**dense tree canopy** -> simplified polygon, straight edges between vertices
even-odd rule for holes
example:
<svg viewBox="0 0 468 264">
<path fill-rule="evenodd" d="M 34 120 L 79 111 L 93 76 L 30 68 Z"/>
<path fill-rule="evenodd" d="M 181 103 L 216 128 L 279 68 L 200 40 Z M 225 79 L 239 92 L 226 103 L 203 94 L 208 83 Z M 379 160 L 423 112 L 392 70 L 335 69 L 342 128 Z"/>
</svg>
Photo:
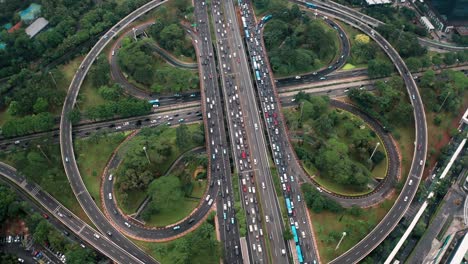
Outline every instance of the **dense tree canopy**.
<svg viewBox="0 0 468 264">
<path fill-rule="evenodd" d="M 119 62 L 125 72 L 138 82 L 147 85 L 154 93 L 170 93 L 179 92 L 197 89 L 199 84 L 199 78 L 194 72 L 167 65 L 161 58 L 154 55 L 151 50 L 151 40 L 145 40 L 137 42 L 126 41 L 118 55 L 119 57 Z"/>
<path fill-rule="evenodd" d="M 388 82 L 376 82 L 377 92 L 378 90 L 378 96 L 364 90 L 354 89 L 351 90 L 348 95 L 353 102 L 360 106 L 361 109 L 381 122 L 385 128 L 391 131 L 392 127 L 411 124 L 413 118 L 411 105 L 407 101 L 402 99 L 407 97 L 406 89 L 400 77 L 394 77 Z"/>
<path fill-rule="evenodd" d="M 294 6 L 290 9 L 285 9 L 278 12 L 273 12 L 273 19 L 265 26 L 264 33 L 264 38 L 265 44 L 270 60 L 271 66 L 274 72 L 283 75 L 293 74 L 293 73 L 310 71 L 326 64 L 331 60 L 335 50 L 335 45 L 333 44 L 336 40 L 333 31 L 324 29 L 322 22 L 315 20 L 310 20 L 300 12 L 297 6 Z"/>
<path fill-rule="evenodd" d="M 317 171 L 318 177 L 337 183 L 341 185 L 350 187 L 355 190 L 365 190 L 371 177 L 370 169 L 385 158 L 373 160 L 375 163 L 370 163 L 368 159 L 375 145 L 376 139 L 375 133 L 368 129 L 363 129 L 364 124 L 361 120 L 350 115 L 330 109 L 329 104 L 329 99 L 326 97 L 311 97 L 304 94 L 298 94 L 295 99 L 299 99 L 300 105 L 295 117 L 286 113 L 288 126 L 291 130 L 296 131 L 301 135 L 294 147 L 299 158 L 306 167 L 313 171 Z"/>
</svg>

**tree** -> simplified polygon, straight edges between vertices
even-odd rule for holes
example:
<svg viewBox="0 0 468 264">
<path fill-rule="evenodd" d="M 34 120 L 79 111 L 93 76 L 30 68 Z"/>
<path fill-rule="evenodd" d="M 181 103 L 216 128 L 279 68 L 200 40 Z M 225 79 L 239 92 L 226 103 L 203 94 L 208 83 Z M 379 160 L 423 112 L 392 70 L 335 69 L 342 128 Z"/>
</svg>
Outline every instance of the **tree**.
<svg viewBox="0 0 468 264">
<path fill-rule="evenodd" d="M 75 108 L 71 110 L 71 111 L 67 113 L 67 117 L 73 125 L 74 125 L 78 124 L 81 119 L 81 112 L 76 108 Z"/>
<path fill-rule="evenodd" d="M 416 225 L 414 229 L 413 236 L 414 236 L 418 239 L 421 238 L 424 233 L 426 229 L 426 224 L 421 219 Z"/>
<path fill-rule="evenodd" d="M 100 87 L 109 83 L 109 78 L 110 68 L 109 64 L 105 55 L 100 55 L 96 60 L 92 67 L 91 68 L 89 73 L 92 80 L 94 86 L 96 87 Z"/>
<path fill-rule="evenodd" d="M 445 53 L 444 56 L 443 60 L 444 64 L 448 65 L 452 65 L 455 64 L 455 63 L 457 59 L 457 55 L 455 53 L 451 53 L 451 52 L 449 53 Z"/>
<path fill-rule="evenodd" d="M 419 71 L 422 66 L 421 61 L 417 58 L 413 57 L 409 57 L 411 58 L 406 59 L 406 63 L 410 71 L 413 72 Z"/>
<path fill-rule="evenodd" d="M 283 233 L 283 239 L 287 241 L 292 239 L 294 238 L 292 232 L 291 234 L 290 228 L 285 228 L 284 232 Z"/>
<path fill-rule="evenodd" d="M 150 185 L 148 189 L 148 193 L 152 198 L 151 202 L 151 206 L 159 210 L 163 210 L 171 207 L 172 206 L 177 205 L 179 201 L 183 198 L 183 193 L 181 189 L 181 183 L 178 177 L 167 175 L 159 178 L 153 181 Z"/>
<path fill-rule="evenodd" d="M 34 240 L 39 243 L 44 243 L 46 240 L 47 242 L 49 232 L 51 228 L 49 223 L 47 221 L 43 220 L 39 222 L 34 231 L 33 236 Z"/>
<path fill-rule="evenodd" d="M 375 59 L 368 62 L 368 71 L 369 77 L 373 78 L 377 78 L 390 76 L 393 71 L 393 65 L 387 61 L 382 60 L 378 59 Z"/>
<path fill-rule="evenodd" d="M 78 264 L 85 263 L 87 264 L 96 263 L 96 257 L 94 251 L 88 249 L 84 249 L 80 247 L 76 246 L 70 250 L 66 253 L 66 257 L 67 263 L 74 264 Z"/>
<path fill-rule="evenodd" d="M 9 206 L 15 201 L 16 197 L 15 193 L 10 190 L 3 185 L 0 185 L 0 222 L 3 222 L 6 218 L 8 214 Z"/>
<path fill-rule="evenodd" d="M 36 101 L 33 107 L 35 113 L 47 112 L 49 106 L 48 102 L 45 98 L 39 97 Z"/>
<path fill-rule="evenodd" d="M 190 137 L 189 136 L 188 127 L 184 124 L 180 124 L 176 129 L 176 145 L 177 145 L 179 149 L 181 149 L 186 146 L 189 142 Z"/>
</svg>

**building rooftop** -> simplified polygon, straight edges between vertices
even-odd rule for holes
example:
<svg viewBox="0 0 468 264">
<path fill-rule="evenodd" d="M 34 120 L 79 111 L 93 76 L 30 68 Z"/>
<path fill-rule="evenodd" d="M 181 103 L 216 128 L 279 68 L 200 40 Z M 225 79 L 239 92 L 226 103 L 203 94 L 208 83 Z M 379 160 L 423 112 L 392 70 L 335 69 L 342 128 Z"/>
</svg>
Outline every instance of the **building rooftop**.
<svg viewBox="0 0 468 264">
<path fill-rule="evenodd" d="M 393 2 L 390 0 L 366 0 L 366 3 L 369 5 L 374 5 L 389 4 Z"/>
<path fill-rule="evenodd" d="M 32 38 L 48 25 L 49 23 L 45 18 L 41 17 L 37 19 L 30 25 L 25 29 L 26 34 L 30 36 L 30 38 Z"/>
<path fill-rule="evenodd" d="M 35 3 L 31 3 L 29 7 L 19 12 L 19 16 L 20 15 L 22 21 L 28 22 L 32 21 L 39 16 L 41 9 L 41 5 Z"/>
<path fill-rule="evenodd" d="M 21 28 L 21 27 L 23 23 L 24 22 L 20 21 L 18 23 L 8 29 L 8 33 L 11 33 Z"/>
</svg>

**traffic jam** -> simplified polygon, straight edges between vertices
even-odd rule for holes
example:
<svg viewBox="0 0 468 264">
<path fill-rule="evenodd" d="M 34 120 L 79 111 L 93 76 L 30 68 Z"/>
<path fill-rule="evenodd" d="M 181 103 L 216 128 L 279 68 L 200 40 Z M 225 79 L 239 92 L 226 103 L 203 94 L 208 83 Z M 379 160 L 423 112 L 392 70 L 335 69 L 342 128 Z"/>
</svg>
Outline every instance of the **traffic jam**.
<svg viewBox="0 0 468 264">
<path fill-rule="evenodd" d="M 230 20 L 226 20 L 220 7 L 220 1 L 214 1 L 213 6 L 213 15 L 215 22 L 215 26 L 220 64 L 221 77 L 225 91 L 227 111 L 233 148 L 234 158 L 238 169 L 242 192 L 241 197 L 246 214 L 248 231 L 253 250 L 263 255 L 263 244 L 260 240 L 263 235 L 263 231 L 260 223 L 262 220 L 259 212 L 258 199 L 255 185 L 254 172 L 252 168 L 252 163 L 256 163 L 256 159 L 251 158 L 245 128 L 244 115 L 239 98 L 242 93 L 241 88 L 236 83 L 235 74 L 232 74 L 233 68 L 241 62 L 237 54 L 241 48 L 242 43 L 233 44 L 228 42 L 227 35 L 236 25 Z M 229 225 L 234 223 L 235 212 L 231 200 L 222 206 L 225 223 L 225 228 L 229 232 Z"/>
<path fill-rule="evenodd" d="M 287 135 L 283 135 L 283 131 L 280 126 L 282 122 L 279 117 L 279 105 L 276 98 L 269 73 L 270 74 L 265 58 L 266 53 L 261 43 L 261 31 L 266 22 L 273 16 L 267 14 L 256 25 L 254 18 L 250 13 L 250 7 L 245 3 L 239 3 L 241 9 L 242 21 L 252 69 L 255 74 L 255 80 L 259 99 L 267 129 L 273 160 L 278 169 L 278 174 L 290 219 L 291 229 L 296 245 L 296 252 L 300 263 L 304 263 L 301 246 L 305 246 L 309 249 L 310 245 L 299 240 L 299 233 L 302 235 L 302 239 L 306 238 L 306 231 L 299 232 L 300 224 L 306 225 L 307 223 L 303 216 L 299 219 L 297 212 L 293 205 L 301 202 L 300 193 L 298 182 L 291 169 L 288 164 L 291 159 L 291 155 L 287 151 Z"/>
</svg>

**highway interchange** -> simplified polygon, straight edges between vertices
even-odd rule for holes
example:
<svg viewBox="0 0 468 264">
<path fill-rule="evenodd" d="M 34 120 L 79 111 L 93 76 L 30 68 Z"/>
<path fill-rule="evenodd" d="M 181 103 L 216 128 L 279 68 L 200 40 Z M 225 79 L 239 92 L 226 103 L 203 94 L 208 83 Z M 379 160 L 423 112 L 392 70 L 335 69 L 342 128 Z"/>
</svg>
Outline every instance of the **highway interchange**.
<svg viewBox="0 0 468 264">
<path fill-rule="evenodd" d="M 416 135 L 415 138 L 414 154 L 409 174 L 407 178 L 407 182 L 403 188 L 398 198 L 392 208 L 382 220 L 368 235 L 352 248 L 331 262 L 334 263 L 356 263 L 367 255 L 385 239 L 398 223 L 408 208 L 410 203 L 415 196 L 424 168 L 427 150 L 427 127 L 423 103 L 415 82 L 410 72 L 401 58 L 389 43 L 377 32 L 368 26 L 343 12 L 340 12 L 332 8 L 319 6 L 317 9 L 327 15 L 332 16 L 361 30 L 375 40 L 388 55 L 402 77 L 407 88 L 411 103 L 413 105 Z M 296 1 L 292 1 L 304 6 L 306 2 Z M 408 184 L 411 179 L 415 184 Z"/>
<path fill-rule="evenodd" d="M 213 5 L 212 16 L 215 20 L 220 10 L 224 12 L 223 23 L 215 23 L 215 30 L 223 28 L 222 24 L 231 23 L 230 36 L 223 37 L 220 30 L 216 36 L 217 53 L 214 53 L 207 22 L 203 30 L 201 23 L 199 29 L 200 40 L 197 41 L 205 57 L 223 55 L 222 46 L 229 47 L 230 51 L 236 50 L 239 62 L 230 59 L 231 69 L 227 74 L 222 58 L 218 58 L 227 117 L 233 155 L 238 171 L 242 172 L 240 161 L 245 150 L 234 150 L 235 142 L 235 124 L 244 124 L 246 139 L 249 144 L 250 159 L 258 157 L 255 168 L 260 172 L 255 175 L 254 185 L 259 187 L 266 183 L 266 190 L 273 190 L 270 194 L 257 188 L 261 193 L 260 203 L 271 201 L 278 203 L 271 179 L 275 176 L 270 173 L 263 128 L 267 133 L 273 157 L 277 151 L 273 146 L 275 142 L 280 146 L 284 159 L 289 155 L 294 155 L 286 136 L 281 137 L 277 135 L 287 135 L 280 109 L 279 101 L 274 86 L 273 79 L 266 75 L 256 82 L 259 98 L 267 98 L 268 102 L 256 102 L 244 45 L 238 46 L 242 42 L 240 30 L 235 24 L 236 18 L 233 2 L 224 0 L 222 4 Z M 412 185 L 406 184 L 394 206 L 387 215 L 369 235 L 349 251 L 333 261 L 333 263 L 356 263 L 365 256 L 385 238 L 403 216 L 416 192 L 423 169 L 426 156 L 427 140 L 427 132 L 423 106 L 414 80 L 400 57 L 385 39 L 372 29 L 355 18 L 337 10 L 326 7 L 318 7 L 320 12 L 353 25 L 372 37 L 390 57 L 405 81 L 415 113 L 416 136 L 415 153 L 407 182 L 411 179 L 416 183 Z M 86 57 L 72 82 L 62 113 L 60 141 L 64 166 L 73 190 L 83 208 L 93 222 L 103 234 L 111 232 L 111 236 L 105 239 L 102 235 L 98 238 L 89 232 L 94 238 L 91 244 L 98 245 L 111 240 L 122 250 L 122 257 L 127 258 L 129 263 L 134 263 L 135 258 L 145 263 L 157 262 L 144 253 L 112 227 L 93 201 L 82 182 L 74 157 L 72 138 L 72 126 L 65 116 L 73 107 L 81 84 L 87 71 L 98 54 L 116 33 L 144 13 L 159 5 L 159 1 L 152 1 L 123 19 L 101 39 Z M 209 59 L 205 66 L 199 66 L 203 75 L 213 81 L 202 82 L 202 110 L 209 147 L 207 151 L 212 158 L 211 165 L 211 177 L 223 179 L 222 189 L 227 188 L 232 193 L 228 151 L 216 157 L 217 153 L 228 148 L 227 139 L 225 132 L 222 99 L 218 86 L 215 59 Z M 233 211 L 224 210 L 224 204 L 231 200 L 225 196 L 216 200 L 219 222 L 223 223 L 226 232 L 222 232 L 222 239 L 227 252 L 226 256 L 228 263 L 240 263 L 240 256 L 233 248 L 239 246 L 237 225 L 233 223 L 230 234 L 226 229 Z M 244 121 L 239 122 L 242 116 L 231 118 L 230 110 L 236 108 L 226 95 L 230 92 L 235 94 L 235 83 L 240 83 L 239 87 L 253 96 L 241 97 L 238 110 L 243 112 Z M 262 203 L 263 215 L 279 217 L 272 222 L 276 231 L 282 230 L 284 225 L 275 224 L 282 221 L 277 205 L 273 205 L 268 209 Z M 297 162 L 291 162 L 292 167 L 279 160 L 274 163 L 288 174 L 295 174 L 299 177 Z M 297 218 L 305 216 L 306 222 L 299 230 L 307 230 L 307 239 L 312 238 L 304 206 L 296 206 Z M 250 59 L 254 52 L 263 55 L 262 45 L 249 40 L 246 44 Z M 281 260 L 281 251 L 284 242 L 281 238 L 274 241 L 271 249 L 276 260 Z M 197 1 L 195 15 L 208 21 L 208 16 L 205 12 L 205 5 Z M 266 251 L 264 239 L 256 243 L 257 236 L 248 234 L 251 251 L 254 244 L 260 244 Z M 258 32 L 260 26 L 254 20 L 250 20 L 247 29 L 253 33 Z M 257 103 L 262 106 L 262 115 L 266 122 L 262 125 L 257 109 Z M 262 254 L 257 251 L 252 257 L 254 261 L 264 261 Z M 305 255 L 307 262 L 315 259 L 315 250 L 307 250 L 312 255 Z M 267 74 L 268 64 L 267 56 L 263 56 L 264 66 L 261 71 Z M 297 177 L 288 188 L 299 190 Z M 101 246 L 99 250 L 108 256 L 112 254 Z M 273 106 L 279 112 L 272 120 L 270 115 L 274 116 L 272 110 Z M 253 13 L 250 6 L 243 8 L 245 13 Z M 278 123 L 277 127 L 267 125 L 272 121 Z M 261 42 L 260 34 L 256 33 L 255 40 Z M 227 211 L 229 215 L 225 220 L 222 211 Z M 217 165 L 221 165 L 223 169 L 217 174 Z M 210 116 L 208 108 L 215 107 Z M 210 123 L 211 118 L 213 132 L 209 131 Z M 233 84 L 226 87 L 231 79 Z M 261 92 L 269 93 L 264 97 Z M 215 139 L 217 144 L 210 144 Z M 226 42 L 220 45 L 219 40 Z M 269 111 L 265 106 L 270 105 Z M 292 1 L 302 4 L 300 1 Z"/>
</svg>

